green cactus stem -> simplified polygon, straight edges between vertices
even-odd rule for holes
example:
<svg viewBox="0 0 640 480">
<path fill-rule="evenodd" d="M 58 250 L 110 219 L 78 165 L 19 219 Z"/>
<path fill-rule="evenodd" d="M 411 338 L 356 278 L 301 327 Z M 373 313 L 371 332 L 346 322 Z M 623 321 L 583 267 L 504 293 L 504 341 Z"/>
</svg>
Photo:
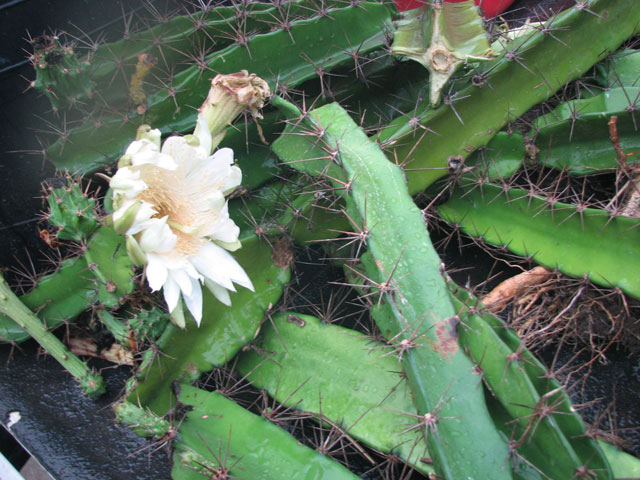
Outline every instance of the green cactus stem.
<svg viewBox="0 0 640 480">
<path fill-rule="evenodd" d="M 245 478 L 267 480 L 288 480 L 292 479 L 319 480 L 354 480 L 358 478 L 345 467 L 326 456 L 302 444 L 288 433 L 261 417 L 249 412 L 217 392 L 208 392 L 182 384 L 179 400 L 184 404 L 193 407 L 179 427 L 179 440 L 175 442 L 174 466 L 171 474 L 174 480 L 191 480 L 202 479 L 204 474 L 211 478 Z M 207 461 L 201 462 L 203 456 Z"/>
<path fill-rule="evenodd" d="M 158 417 L 148 410 L 136 406 L 126 401 L 122 401 L 113 406 L 117 422 L 127 426 L 138 435 L 145 438 L 157 437 L 161 437 L 169 432 L 171 428 L 170 422 L 161 417 Z"/>
<path fill-rule="evenodd" d="M 87 271 L 86 261 L 79 257 L 64 260 L 61 264 L 58 271 L 40 278 L 35 288 L 29 292 L 21 296 L 20 300 L 30 309 L 36 312 L 41 320 L 50 330 L 63 322 L 72 320 L 89 306 L 95 296 L 95 284 L 93 278 Z M 30 338 L 28 333 L 26 332 L 7 316 L 0 315 L 0 341 L 7 342 L 20 342 Z"/>
<path fill-rule="evenodd" d="M 634 103 L 640 92 L 640 86 L 615 87 L 591 97 L 562 103 L 552 112 L 536 119 L 531 134 L 538 151 L 536 156 L 538 162 L 545 166 L 569 172 L 574 175 L 611 172 L 620 166 L 620 160 L 612 144 L 608 122 L 613 116 L 617 117 L 616 125 L 619 145 L 623 153 L 629 155 L 625 163 L 632 164 L 640 161 L 640 156 L 632 154 L 640 151 L 640 137 L 638 133 L 637 116 L 634 111 Z"/>
<path fill-rule="evenodd" d="M 461 319 L 459 330 L 460 346 L 465 349 L 476 364 L 479 377 L 487 385 L 493 396 L 508 413 L 508 420 L 501 422 L 507 425 L 512 449 L 510 453 L 512 458 L 522 455 L 538 470 L 553 479 L 569 478 L 580 468 L 586 466 L 598 473 L 598 478 L 611 479 L 610 468 L 604 455 L 595 441 L 587 437 L 582 421 L 572 408 L 570 400 L 563 387 L 550 377 L 547 370 L 524 346 L 514 333 L 508 329 L 498 318 L 484 312 L 483 305 L 468 292 L 450 282 L 449 287 Z M 522 367 L 527 362 L 527 368 Z"/>
<path fill-rule="evenodd" d="M 56 337 L 46 329 L 42 322 L 32 311 L 28 309 L 12 291 L 2 276 L 0 276 L 0 313 L 9 317 L 41 345 L 44 350 L 58 361 L 79 383 L 84 392 L 90 396 L 95 397 L 104 393 L 105 389 L 102 377 L 97 373 L 93 371 L 83 362 L 68 350 L 66 346 Z"/>
<path fill-rule="evenodd" d="M 99 310 L 97 313 L 99 319 L 102 324 L 113 336 L 116 342 L 122 345 L 129 345 L 129 330 L 124 323 L 105 310 Z"/>
<path fill-rule="evenodd" d="M 233 254 L 251 279 L 255 289 L 255 293 L 247 289 L 242 289 L 232 295 L 232 307 L 221 304 L 207 290 L 203 291 L 203 319 L 201 325 L 189 324 L 184 330 L 169 324 L 158 344 L 160 350 L 137 375 L 138 384 L 128 398 L 131 403 L 149 408 L 156 414 L 164 415 L 175 402 L 170 384 L 177 379 L 184 382 L 197 379 L 201 373 L 209 370 L 214 366 L 222 366 L 254 337 L 259 328 L 265 312 L 276 303 L 290 277 L 290 270 L 273 264 L 271 248 L 266 243 L 262 243 L 253 235 L 241 235 L 242 248 Z"/>
<path fill-rule="evenodd" d="M 486 145 L 498 131 L 537 104 L 547 99 L 568 82 L 580 77 L 593 65 L 604 58 L 640 29 L 640 9 L 635 8 L 635 0 L 593 0 L 583 2 L 557 15 L 535 33 L 516 39 L 500 59 L 479 64 L 473 76 L 473 84 L 460 89 L 437 109 L 429 109 L 426 102 L 416 108 L 417 115 L 408 115 L 393 122 L 380 134 L 380 141 L 390 149 L 390 156 L 405 165 L 410 194 L 415 194 L 425 189 L 437 179 L 448 173 L 449 158 L 465 158 L 476 149 Z M 565 54 L 560 61 L 557 53 L 561 51 Z M 417 117 L 421 127 L 417 127 L 413 117 Z"/>
<path fill-rule="evenodd" d="M 98 310 L 98 317 L 103 326 L 110 332 L 118 343 L 129 349 L 132 341 L 143 340 L 153 342 L 157 341 L 164 332 L 169 322 L 169 314 L 158 309 L 142 309 L 135 312 L 126 314 L 124 319 L 117 318 L 106 310 Z"/>
<path fill-rule="evenodd" d="M 415 408 L 400 372 L 403 368 L 392 346 L 374 342 L 363 334 L 339 326 L 321 323 L 316 317 L 291 312 L 271 316 L 270 324 L 264 327 L 256 345 L 259 349 L 242 352 L 236 365 L 238 372 L 259 388 L 265 389 L 279 402 L 305 412 L 310 412 L 341 425 L 350 436 L 381 452 L 395 455 L 425 474 L 433 473 L 433 468 L 421 459 L 427 456 L 423 436 L 417 429 L 409 430 Z"/>
<path fill-rule="evenodd" d="M 629 87 L 636 87 L 640 86 L 640 50 L 634 49 L 623 49 L 611 56 L 602 64 L 598 65 L 599 70 L 599 74 L 596 78 L 604 88 Z"/>
<path fill-rule="evenodd" d="M 460 177 L 460 182 L 465 185 L 482 185 L 487 182 L 504 180 L 516 173 L 528 157 L 524 136 L 516 133 L 500 132 L 485 147 L 476 151 L 464 161 L 454 158 L 449 161 L 449 169 L 451 176 Z"/>
<path fill-rule="evenodd" d="M 135 73 L 141 56 L 147 59 L 154 59 L 156 64 L 152 69 L 153 77 L 144 83 L 144 89 L 151 93 L 159 88 L 158 84 L 170 83 L 169 76 L 179 74 L 194 64 L 201 72 L 206 72 L 206 66 L 220 50 L 232 44 L 243 45 L 255 35 L 267 33 L 279 28 L 283 29 L 296 20 L 312 18 L 319 15 L 320 6 L 309 0 L 295 0 L 282 5 L 265 2 L 247 2 L 231 6 L 203 6 L 202 10 L 184 15 L 177 16 L 115 42 L 100 45 L 81 60 L 86 64 L 91 81 L 95 83 L 94 92 L 100 92 L 90 100 L 101 106 L 105 105 L 112 109 L 131 106 L 130 96 L 132 92 L 145 94 L 134 85 L 139 80 Z M 345 4 L 339 0 L 323 1 L 323 9 L 345 8 Z M 140 97 L 133 102 L 143 105 L 142 111 L 146 110 L 146 103 Z"/>
<path fill-rule="evenodd" d="M 153 341 L 161 336 L 169 322 L 169 314 L 157 309 L 141 309 L 127 319 L 128 326 L 135 338 L 145 338 Z"/>
<path fill-rule="evenodd" d="M 598 443 L 607 457 L 611 465 L 614 476 L 617 479 L 625 479 L 640 478 L 640 460 L 633 456 L 620 450 L 608 443 L 599 440 Z"/>
<path fill-rule="evenodd" d="M 133 280 L 134 272 L 132 263 L 126 252 L 123 236 L 119 235 L 109 226 L 102 226 L 91 238 L 83 255 L 88 270 L 95 279 L 96 289 L 95 301 L 112 308 L 118 306 L 122 298 L 131 293 L 135 286 Z"/>
<path fill-rule="evenodd" d="M 48 97 L 54 110 L 68 107 L 84 100 L 93 93 L 95 84 L 90 77 L 90 62 L 86 59 L 79 59 L 72 46 L 61 44 L 58 36 L 44 35 L 35 38 L 32 42 L 34 53 L 30 56 L 30 60 L 36 72 L 36 79 L 31 83 L 31 87 L 35 88 Z"/>
<path fill-rule="evenodd" d="M 384 46 L 384 30 L 390 27 L 391 11 L 385 4 L 362 2 L 358 7 L 332 10 L 330 15 L 326 17 L 295 21 L 288 31 L 278 30 L 253 37 L 246 46 L 232 45 L 216 53 L 208 64 L 208 69 L 214 72 L 236 72 L 245 69 L 268 81 L 271 90 L 290 88 L 339 66 L 353 61 L 352 50 L 362 56 Z M 90 172 L 118 159 L 135 134 L 137 127 L 145 122 L 163 126 L 163 134 L 191 131 L 195 123 L 196 111 L 188 106 L 200 105 L 210 88 L 210 80 L 196 67 L 192 67 L 175 76 L 173 95 L 166 88 L 148 96 L 147 108 L 144 118 L 135 112 L 129 115 L 124 123 L 121 115 L 101 119 L 97 128 L 94 124 L 80 126 L 70 131 L 66 137 L 58 140 L 47 149 L 46 156 L 59 168 L 74 172 Z M 240 164 L 243 170 L 251 167 Z M 288 55 L 280 54 L 286 50 Z"/>
<path fill-rule="evenodd" d="M 330 200 L 317 197 L 313 191 L 305 191 L 300 188 L 301 178 L 292 178 L 285 181 L 273 182 L 253 192 L 251 200 L 247 201 L 240 201 L 232 200 L 229 205 L 230 216 L 236 220 L 240 228 L 270 238 L 276 238 L 285 234 L 300 245 L 329 238 L 334 238 L 340 235 L 340 231 L 348 230 L 351 226 L 345 216 L 335 213 Z"/>
<path fill-rule="evenodd" d="M 83 255 L 62 261 L 58 270 L 39 279 L 34 289 L 19 298 L 29 308 L 35 311 L 40 319 L 50 330 L 64 322 L 71 321 L 95 302 L 111 308 L 119 305 L 122 298 L 133 291 L 133 267 L 124 247 L 124 240 L 109 227 L 103 225 L 94 234 L 89 241 Z M 0 341 L 11 342 L 19 342 L 28 339 L 29 335 L 8 317 L 0 315 Z"/>
<path fill-rule="evenodd" d="M 479 478 L 511 478 L 510 471 L 503 462 L 507 455 L 507 446 L 495 428 L 486 408 L 482 391 L 474 387 L 473 364 L 457 346 L 457 318 L 439 270 L 441 263 L 430 241 L 422 215 L 408 194 L 401 170 L 387 159 L 379 149 L 336 103 L 309 112 L 310 120 L 290 119 L 315 133 L 308 141 L 314 143 L 320 135 L 326 148 L 325 163 L 335 160 L 345 172 L 351 206 L 351 216 L 374 226 L 367 233 L 367 245 L 375 261 L 367 272 L 374 304 L 389 301 L 389 315 L 376 315 L 377 307 L 373 309 L 374 317 L 385 337 L 395 342 L 417 343 L 405 353 L 403 363 L 420 417 L 414 420 L 427 437 L 427 445 L 437 473 L 447 479 L 469 478 L 471 472 Z M 306 168 L 308 150 L 288 147 L 287 140 L 295 135 L 285 135 L 279 139 L 278 154 L 293 167 Z"/>
<path fill-rule="evenodd" d="M 488 184 L 470 191 L 456 190 L 449 201 L 438 208 L 440 215 L 449 222 L 459 224 L 463 232 L 497 246 L 506 248 L 520 256 L 530 258 L 549 269 L 556 269 L 572 277 L 588 279 L 599 285 L 619 288 L 633 297 L 640 298 L 640 278 L 636 273 L 640 267 L 640 232 L 637 227 L 639 220 L 626 217 L 614 217 L 607 211 L 551 202 L 519 189 L 510 189 L 506 192 L 499 186 Z"/>
</svg>

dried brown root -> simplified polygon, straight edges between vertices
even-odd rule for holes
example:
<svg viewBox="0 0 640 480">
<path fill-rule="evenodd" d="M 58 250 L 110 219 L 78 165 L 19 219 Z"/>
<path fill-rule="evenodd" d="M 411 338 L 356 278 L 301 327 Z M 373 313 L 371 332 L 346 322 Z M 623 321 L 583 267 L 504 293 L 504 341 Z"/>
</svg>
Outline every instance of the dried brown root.
<svg viewBox="0 0 640 480">
<path fill-rule="evenodd" d="M 485 307 L 495 314 L 504 310 L 511 301 L 522 294 L 527 289 L 542 284 L 554 274 L 542 266 L 537 267 L 514 276 L 504 281 L 497 286 L 488 294 L 481 299 Z"/>
</svg>

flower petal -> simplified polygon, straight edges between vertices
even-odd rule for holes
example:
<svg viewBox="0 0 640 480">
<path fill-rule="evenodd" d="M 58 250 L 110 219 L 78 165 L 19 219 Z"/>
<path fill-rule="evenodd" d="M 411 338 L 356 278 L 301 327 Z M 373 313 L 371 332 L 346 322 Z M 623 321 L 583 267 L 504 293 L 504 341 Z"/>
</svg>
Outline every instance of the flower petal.
<svg viewBox="0 0 640 480">
<path fill-rule="evenodd" d="M 186 305 L 188 309 L 194 318 L 194 319 L 199 326 L 202 318 L 202 304 L 203 304 L 201 287 L 199 281 L 193 278 L 190 278 L 191 282 L 191 292 L 189 295 L 185 295 L 183 290 L 183 298 Z"/>
<path fill-rule="evenodd" d="M 166 281 L 163 287 L 163 292 L 165 300 L 169 312 L 173 312 L 178 303 L 180 296 L 180 288 L 170 275 L 168 276 Z"/>
<path fill-rule="evenodd" d="M 205 161 L 194 163 L 192 168 L 186 170 L 186 174 L 189 181 L 199 186 L 200 190 L 209 192 L 216 191 L 226 194 L 232 191 L 241 183 L 242 177 L 242 172 L 237 166 L 233 166 L 234 158 L 233 151 L 229 148 L 223 148 L 218 150 Z"/>
<path fill-rule="evenodd" d="M 168 271 L 162 260 L 162 257 L 151 253 L 147 255 L 147 260 L 146 273 L 147 281 L 152 291 L 156 291 L 162 288 L 166 283 L 168 276 Z"/>
<path fill-rule="evenodd" d="M 198 138 L 200 142 L 200 148 L 208 155 L 210 154 L 212 146 L 212 136 L 206 119 L 203 115 L 198 115 L 197 120 L 196 127 L 194 133 Z"/>
<path fill-rule="evenodd" d="M 192 294 L 192 286 L 191 277 L 187 274 L 185 270 L 181 269 L 173 269 L 175 270 L 170 270 L 169 275 L 178 284 L 184 297 Z"/>
<path fill-rule="evenodd" d="M 159 130 L 155 129 L 148 133 L 154 133 L 154 141 L 149 138 L 142 138 L 142 139 L 133 141 L 128 147 L 124 154 L 134 156 L 144 153 L 153 152 L 160 152 L 160 134 Z"/>
<path fill-rule="evenodd" d="M 162 154 L 170 156 L 178 165 L 181 170 L 188 173 L 193 167 L 208 157 L 206 154 L 201 148 L 192 146 L 188 144 L 184 137 L 176 136 L 172 136 L 165 141 L 162 148 Z"/>
<path fill-rule="evenodd" d="M 125 233 L 128 235 L 133 235 L 148 227 L 153 216 L 157 213 L 151 204 L 143 200 L 124 200 L 113 214 L 114 227 L 119 233 L 118 223 L 125 225 L 121 228 L 126 228 L 126 225 L 129 225 Z M 123 218 L 130 214 L 135 211 L 135 215 L 133 219 Z"/>
<path fill-rule="evenodd" d="M 113 191 L 114 197 L 117 201 L 117 196 L 121 196 L 128 199 L 134 198 L 147 189 L 147 184 L 142 180 L 140 180 L 140 173 L 128 167 L 121 167 L 110 180 L 110 186 Z"/>
<path fill-rule="evenodd" d="M 240 285 L 253 290 L 253 285 L 243 269 L 231 255 L 224 249 L 210 242 L 208 242 L 200 248 L 198 255 L 191 258 L 190 261 L 198 270 L 201 274 L 222 286 L 230 290 L 235 291 L 232 281 Z"/>
<path fill-rule="evenodd" d="M 218 220 L 208 234 L 209 237 L 215 240 L 230 244 L 235 244 L 237 241 L 239 236 L 240 230 L 233 220 L 229 218 L 223 218 Z"/>
<path fill-rule="evenodd" d="M 229 291 L 225 288 L 211 280 L 205 277 L 205 285 L 210 292 L 222 303 L 228 306 L 231 306 L 231 301 Z"/>
</svg>

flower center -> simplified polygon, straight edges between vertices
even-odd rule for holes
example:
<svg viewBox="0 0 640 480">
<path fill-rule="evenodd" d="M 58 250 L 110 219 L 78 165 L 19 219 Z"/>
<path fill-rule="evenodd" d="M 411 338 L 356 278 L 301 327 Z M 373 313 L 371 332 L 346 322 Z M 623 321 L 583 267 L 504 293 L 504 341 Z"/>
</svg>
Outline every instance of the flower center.
<svg viewBox="0 0 640 480">
<path fill-rule="evenodd" d="M 191 233 L 195 228 L 196 219 L 192 212 L 189 191 L 189 185 L 179 172 L 169 170 L 150 164 L 144 164 L 137 167 L 141 174 L 141 179 L 146 183 L 147 187 L 144 191 L 140 193 L 139 198 L 151 204 L 158 213 L 154 217 L 159 218 L 168 217 L 167 223 L 177 238 L 175 250 L 182 254 L 187 255 L 197 252 L 203 240 Z"/>
</svg>

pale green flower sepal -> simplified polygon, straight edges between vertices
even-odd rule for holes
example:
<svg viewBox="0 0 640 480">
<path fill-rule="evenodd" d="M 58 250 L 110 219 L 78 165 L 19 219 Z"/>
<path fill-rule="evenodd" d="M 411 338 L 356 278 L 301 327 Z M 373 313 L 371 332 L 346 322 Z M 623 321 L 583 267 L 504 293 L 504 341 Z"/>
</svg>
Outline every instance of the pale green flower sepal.
<svg viewBox="0 0 640 480">
<path fill-rule="evenodd" d="M 176 307 L 171 311 L 170 316 L 170 321 L 176 326 L 181 329 L 186 329 L 186 322 L 184 312 L 182 300 L 178 300 Z"/>
<path fill-rule="evenodd" d="M 137 241 L 134 236 L 127 236 L 125 244 L 126 244 L 126 249 L 129 257 L 135 264 L 140 265 L 145 265 L 148 263 L 145 253 L 142 249 Z"/>
<path fill-rule="evenodd" d="M 242 247 L 242 245 L 240 241 L 230 242 L 224 242 L 219 240 L 217 240 L 213 242 L 230 252 L 234 252 Z"/>
</svg>

